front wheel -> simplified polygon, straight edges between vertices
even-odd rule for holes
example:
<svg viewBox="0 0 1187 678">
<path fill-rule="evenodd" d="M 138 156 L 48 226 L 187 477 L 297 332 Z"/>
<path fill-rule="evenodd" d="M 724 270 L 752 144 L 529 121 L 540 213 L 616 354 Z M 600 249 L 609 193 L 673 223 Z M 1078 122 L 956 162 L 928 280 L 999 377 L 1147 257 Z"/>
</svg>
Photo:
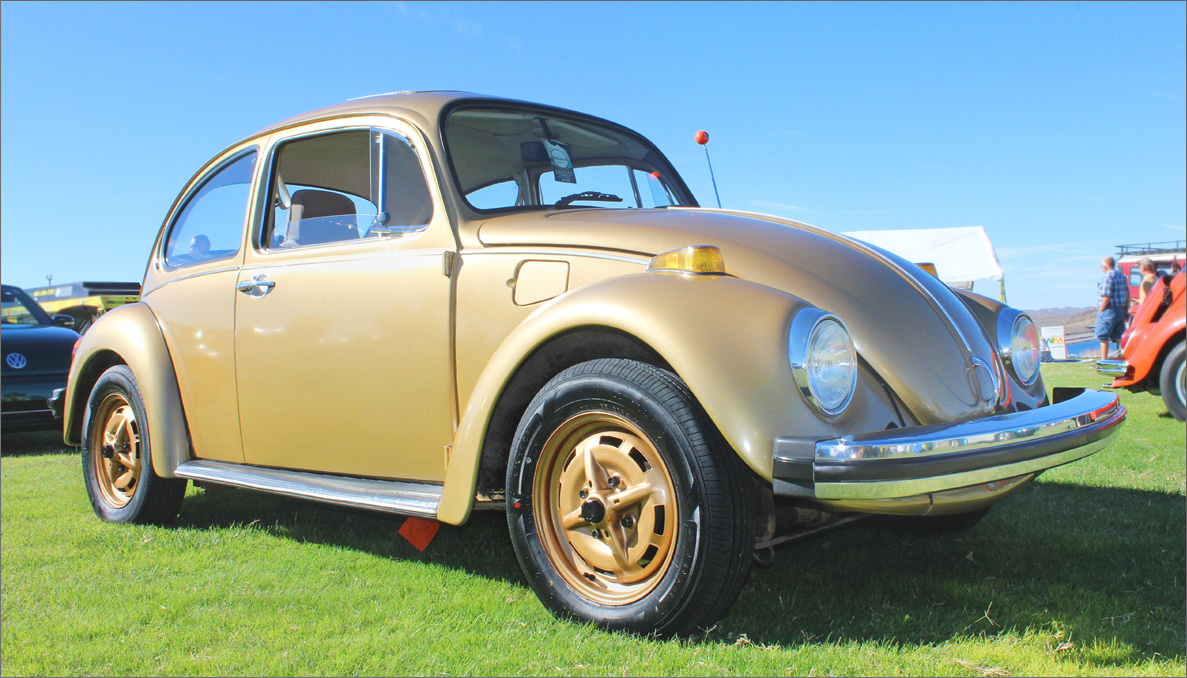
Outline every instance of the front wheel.
<svg viewBox="0 0 1187 678">
<path fill-rule="evenodd" d="M 507 481 L 508 522 L 517 557 L 529 582 L 543 603 L 556 614 L 591 621 L 608 628 L 664 635 L 690 633 L 713 624 L 736 599 L 747 573 L 754 541 L 751 501 L 744 468 L 676 376 L 655 366 L 628 360 L 608 359 L 585 362 L 562 372 L 546 384 L 524 412 L 513 441 Z"/>
<path fill-rule="evenodd" d="M 1185 356 L 1187 356 L 1187 342 L 1181 342 L 1170 351 L 1163 363 L 1160 375 L 1160 388 L 1163 399 L 1171 414 L 1179 421 L 1187 421 L 1187 383 L 1185 379 Z"/>
<path fill-rule="evenodd" d="M 85 485 L 94 511 L 103 520 L 119 523 L 167 523 L 176 517 L 186 489 L 187 480 L 161 477 L 153 471 L 150 444 L 143 400 L 136 379 L 128 367 L 118 364 L 102 374 L 92 390 L 87 406 L 83 423 L 84 437 L 81 455 Z"/>
</svg>

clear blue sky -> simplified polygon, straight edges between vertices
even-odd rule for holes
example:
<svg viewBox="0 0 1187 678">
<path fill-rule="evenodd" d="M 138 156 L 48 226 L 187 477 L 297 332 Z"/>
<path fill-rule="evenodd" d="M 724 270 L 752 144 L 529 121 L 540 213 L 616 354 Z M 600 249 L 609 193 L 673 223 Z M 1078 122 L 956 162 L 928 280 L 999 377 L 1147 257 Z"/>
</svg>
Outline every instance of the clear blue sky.
<svg viewBox="0 0 1187 678">
<path fill-rule="evenodd" d="M 618 121 L 653 139 L 673 161 L 703 205 L 715 203 L 704 155 L 692 135 L 705 128 L 724 206 L 770 212 L 839 231 L 984 225 L 1004 266 L 1009 302 L 1023 308 L 1092 305 L 1099 259 L 1120 243 L 1184 239 L 1187 174 L 1187 4 L 1179 3 L 964 4 L 650 3 L 4 3 L 0 6 L 0 152 L 0 252 L 3 282 L 27 287 L 81 280 L 140 280 L 153 238 L 175 195 L 198 167 L 227 145 L 291 115 L 358 96 L 395 90 L 456 89 L 514 97 L 572 108 Z M 976 289 L 996 296 L 995 285 Z"/>
</svg>

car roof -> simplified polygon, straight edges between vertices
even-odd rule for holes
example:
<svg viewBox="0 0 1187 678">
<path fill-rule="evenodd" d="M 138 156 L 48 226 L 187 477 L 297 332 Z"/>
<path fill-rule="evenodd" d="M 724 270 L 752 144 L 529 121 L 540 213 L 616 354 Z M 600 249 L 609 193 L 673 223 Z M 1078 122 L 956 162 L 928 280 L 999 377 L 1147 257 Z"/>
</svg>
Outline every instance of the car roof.
<svg viewBox="0 0 1187 678">
<path fill-rule="evenodd" d="M 354 98 L 347 101 L 313 110 L 281 121 L 262 130 L 254 136 L 260 136 L 286 128 L 314 121 L 352 115 L 371 114 L 392 114 L 404 117 L 418 118 L 429 125 L 435 125 L 441 111 L 447 106 L 457 101 L 468 99 L 503 102 L 522 105 L 543 106 L 540 104 L 501 97 L 461 91 L 436 91 L 396 92 L 370 95 Z"/>
</svg>

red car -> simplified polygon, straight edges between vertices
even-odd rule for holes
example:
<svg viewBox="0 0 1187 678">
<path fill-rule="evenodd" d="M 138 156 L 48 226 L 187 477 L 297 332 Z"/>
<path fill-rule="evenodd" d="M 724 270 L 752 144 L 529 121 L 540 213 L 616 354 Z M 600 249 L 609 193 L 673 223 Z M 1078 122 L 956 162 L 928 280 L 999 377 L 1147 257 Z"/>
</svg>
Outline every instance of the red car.
<svg viewBox="0 0 1187 678">
<path fill-rule="evenodd" d="M 1187 407 L 1185 393 L 1185 355 L 1187 351 L 1187 317 L 1184 298 L 1185 274 L 1181 272 L 1175 276 L 1162 276 L 1152 289 L 1134 314 L 1121 360 L 1101 360 L 1097 362 L 1097 371 L 1115 377 L 1112 388 L 1125 388 L 1133 392 L 1148 391 L 1162 396 L 1171 414 L 1180 421 L 1187 419 Z"/>
</svg>

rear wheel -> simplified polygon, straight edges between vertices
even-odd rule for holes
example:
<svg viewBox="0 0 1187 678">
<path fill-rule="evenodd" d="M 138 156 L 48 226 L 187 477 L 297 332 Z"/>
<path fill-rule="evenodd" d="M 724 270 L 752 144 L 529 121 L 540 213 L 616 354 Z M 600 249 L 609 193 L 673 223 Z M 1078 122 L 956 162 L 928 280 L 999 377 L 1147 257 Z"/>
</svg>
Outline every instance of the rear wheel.
<svg viewBox="0 0 1187 678">
<path fill-rule="evenodd" d="M 1173 416 L 1180 421 L 1187 421 L 1187 398 L 1185 382 L 1185 356 L 1187 356 L 1187 342 L 1181 342 L 1170 351 L 1163 363 L 1160 375 L 1160 386 L 1161 394 L 1168 409 Z"/>
<path fill-rule="evenodd" d="M 130 369 L 120 365 L 108 369 L 97 381 L 91 393 L 84 419 L 84 437 L 81 455 L 85 485 L 93 508 L 98 516 L 107 521 L 121 523 L 164 523 L 176 518 L 188 482 L 183 479 L 161 478 L 152 468 L 151 450 L 143 401 L 138 385 Z"/>
<path fill-rule="evenodd" d="M 743 466 L 705 417 L 682 382 L 669 372 L 644 363 L 609 358 L 580 364 L 561 373 L 542 389 L 524 413 L 514 439 L 508 474 L 508 519 L 513 543 L 524 573 L 543 603 L 557 614 L 592 621 L 609 628 L 664 635 L 686 633 L 711 625 L 735 601 L 747 573 L 754 541 L 751 505 Z"/>
</svg>

